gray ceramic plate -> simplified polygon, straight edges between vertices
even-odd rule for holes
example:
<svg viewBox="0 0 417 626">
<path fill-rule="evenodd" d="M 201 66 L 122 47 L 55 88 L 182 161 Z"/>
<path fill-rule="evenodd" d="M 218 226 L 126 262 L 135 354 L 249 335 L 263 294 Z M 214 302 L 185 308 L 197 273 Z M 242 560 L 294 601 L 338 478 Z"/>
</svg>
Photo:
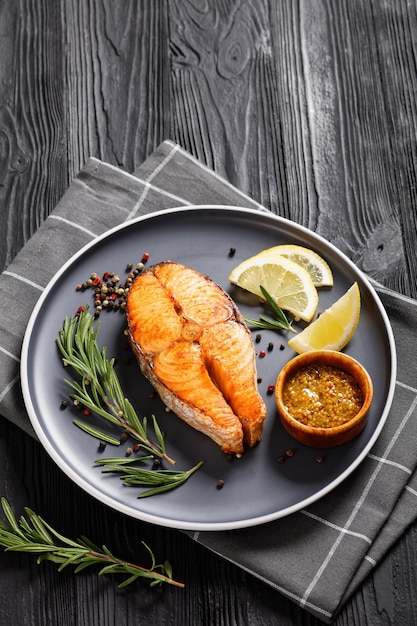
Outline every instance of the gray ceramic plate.
<svg viewBox="0 0 417 626">
<path fill-rule="evenodd" d="M 24 341 L 22 356 L 22 387 L 29 416 L 40 441 L 57 464 L 69 477 L 90 494 L 122 513 L 153 523 L 176 528 L 202 530 L 227 530 L 257 525 L 291 514 L 327 494 L 353 471 L 365 457 L 381 430 L 392 402 L 396 369 L 395 345 L 388 318 L 372 286 L 350 261 L 333 246 L 307 229 L 268 213 L 223 206 L 199 206 L 157 212 L 114 229 L 95 240 L 67 262 L 45 290 L 32 315 Z M 346 350 L 366 367 L 373 380 L 375 392 L 367 426 L 357 439 L 338 448 L 323 451 L 298 444 L 282 429 L 273 396 L 266 394 L 268 385 L 274 384 L 281 366 L 295 354 L 287 345 L 287 336 L 264 330 L 257 350 L 265 350 L 271 341 L 275 348 L 257 361 L 261 392 L 266 401 L 268 410 L 263 439 L 258 446 L 231 462 L 212 441 L 186 425 L 172 413 L 166 413 L 159 399 L 149 399 L 150 385 L 141 375 L 134 359 L 126 363 L 125 319 L 123 313 L 102 313 L 100 337 L 109 354 L 119 356 L 118 371 L 123 388 L 141 416 L 155 413 L 166 436 L 168 454 L 176 460 L 178 469 L 188 469 L 202 459 L 205 464 L 186 484 L 171 492 L 144 499 L 137 499 L 138 488 L 124 486 L 119 476 L 105 474 L 93 463 L 98 456 L 97 441 L 73 425 L 74 409 L 60 410 L 61 399 L 70 393 L 64 379 L 69 373 L 63 367 L 54 341 L 66 315 L 74 315 L 79 305 L 93 304 L 91 292 L 76 292 L 75 287 L 95 272 L 115 271 L 123 277 L 127 263 L 137 264 L 145 251 L 151 254 L 147 265 L 169 259 L 180 262 L 208 275 L 234 297 L 245 316 L 258 317 L 260 305 L 248 305 L 241 301 L 241 294 L 227 282 L 228 273 L 238 262 L 263 249 L 282 243 L 297 243 L 314 249 L 326 259 L 334 272 L 334 288 L 320 290 L 319 310 L 323 310 L 341 296 L 354 281 L 358 281 L 362 299 L 361 317 L 357 331 Z M 107 445 L 104 456 L 125 455 L 125 447 L 113 449 Z M 294 450 L 294 456 L 281 464 L 276 459 L 288 449 Z M 94 423 L 113 435 L 112 426 L 91 418 Z M 216 489 L 218 479 L 224 480 L 223 490 Z M 230 247 L 237 249 L 234 257 L 229 256 Z M 324 463 L 315 461 L 324 454 Z"/>
</svg>

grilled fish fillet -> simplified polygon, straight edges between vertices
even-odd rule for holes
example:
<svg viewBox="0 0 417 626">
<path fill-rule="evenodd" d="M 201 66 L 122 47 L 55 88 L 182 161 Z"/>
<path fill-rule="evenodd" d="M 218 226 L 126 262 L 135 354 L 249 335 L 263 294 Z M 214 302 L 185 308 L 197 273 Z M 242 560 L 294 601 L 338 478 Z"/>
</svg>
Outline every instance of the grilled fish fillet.
<svg viewBox="0 0 417 626">
<path fill-rule="evenodd" d="M 127 315 L 129 339 L 142 371 L 156 389 L 164 403 L 188 424 L 207 435 L 227 453 L 242 453 L 245 445 L 252 447 L 261 439 L 266 407 L 257 389 L 255 355 L 251 334 L 235 304 L 228 294 L 209 278 L 190 268 L 177 263 L 167 261 L 150 267 L 137 277 L 130 290 L 127 302 Z"/>
</svg>

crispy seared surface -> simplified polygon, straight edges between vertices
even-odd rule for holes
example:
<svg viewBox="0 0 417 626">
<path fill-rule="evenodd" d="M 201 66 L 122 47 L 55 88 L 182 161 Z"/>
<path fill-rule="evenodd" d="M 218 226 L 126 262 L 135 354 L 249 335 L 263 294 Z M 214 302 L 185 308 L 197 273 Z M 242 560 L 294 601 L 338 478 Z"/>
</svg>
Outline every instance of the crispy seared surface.
<svg viewBox="0 0 417 626">
<path fill-rule="evenodd" d="M 251 447 L 261 439 L 263 422 L 266 414 L 265 405 L 257 389 L 255 356 L 251 335 L 233 301 L 226 292 L 207 277 L 190 268 L 170 261 L 149 268 L 136 279 L 129 293 L 127 308 L 127 316 L 130 341 L 142 371 L 154 386 L 167 406 L 190 425 L 209 436 L 227 453 L 243 451 L 243 442 Z"/>
</svg>

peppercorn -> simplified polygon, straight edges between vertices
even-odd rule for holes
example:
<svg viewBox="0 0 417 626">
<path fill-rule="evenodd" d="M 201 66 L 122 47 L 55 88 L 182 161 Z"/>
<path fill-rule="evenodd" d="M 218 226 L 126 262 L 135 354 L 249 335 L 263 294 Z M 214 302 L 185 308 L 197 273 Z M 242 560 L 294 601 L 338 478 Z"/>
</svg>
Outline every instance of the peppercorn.
<svg viewBox="0 0 417 626">
<path fill-rule="evenodd" d="M 267 395 L 272 395 L 274 393 L 275 387 L 275 386 L 271 384 L 272 385 L 268 385 L 267 390 Z"/>
<path fill-rule="evenodd" d="M 229 251 L 229 257 L 233 257 L 235 255 L 236 251 L 237 250 L 233 247 L 231 247 Z"/>
<path fill-rule="evenodd" d="M 103 451 L 104 451 L 106 447 L 106 443 L 102 441 L 99 442 L 98 451 L 102 452 Z"/>
<path fill-rule="evenodd" d="M 266 354 L 265 350 L 261 350 L 259 354 L 260 359 L 261 358 L 263 358 L 267 355 Z"/>
<path fill-rule="evenodd" d="M 288 457 L 293 457 L 294 455 L 294 451 L 292 449 L 288 449 L 287 451 L 286 449 L 285 455 Z"/>
<path fill-rule="evenodd" d="M 262 337 L 262 335 L 261 334 L 257 334 L 255 337 L 255 342 L 258 343 L 261 341 Z"/>
<path fill-rule="evenodd" d="M 63 399 L 61 402 L 60 409 L 63 410 L 67 408 L 68 404 L 69 404 L 67 400 Z"/>
<path fill-rule="evenodd" d="M 273 350 L 274 346 L 273 342 L 269 342 L 268 347 L 269 348 L 267 348 L 270 353 Z"/>
<path fill-rule="evenodd" d="M 217 490 L 221 490 L 223 488 L 224 484 L 225 481 L 223 479 L 219 479 L 216 486 Z"/>
</svg>

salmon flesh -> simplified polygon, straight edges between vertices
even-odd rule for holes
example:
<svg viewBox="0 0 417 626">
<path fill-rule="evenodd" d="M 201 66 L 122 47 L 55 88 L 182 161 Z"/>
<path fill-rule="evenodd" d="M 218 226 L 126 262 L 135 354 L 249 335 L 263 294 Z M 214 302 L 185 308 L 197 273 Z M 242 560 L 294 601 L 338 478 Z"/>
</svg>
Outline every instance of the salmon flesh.
<svg viewBox="0 0 417 626">
<path fill-rule="evenodd" d="M 234 302 L 226 292 L 209 278 L 193 269 L 174 262 L 167 261 L 148 268 L 136 278 L 129 292 L 127 302 L 127 315 L 129 340 L 143 373 L 152 384 L 165 404 L 189 425 L 205 434 L 218 444 L 225 453 L 242 453 L 245 445 L 252 447 L 261 439 L 266 407 L 257 387 L 255 353 L 251 334 Z"/>
</svg>

